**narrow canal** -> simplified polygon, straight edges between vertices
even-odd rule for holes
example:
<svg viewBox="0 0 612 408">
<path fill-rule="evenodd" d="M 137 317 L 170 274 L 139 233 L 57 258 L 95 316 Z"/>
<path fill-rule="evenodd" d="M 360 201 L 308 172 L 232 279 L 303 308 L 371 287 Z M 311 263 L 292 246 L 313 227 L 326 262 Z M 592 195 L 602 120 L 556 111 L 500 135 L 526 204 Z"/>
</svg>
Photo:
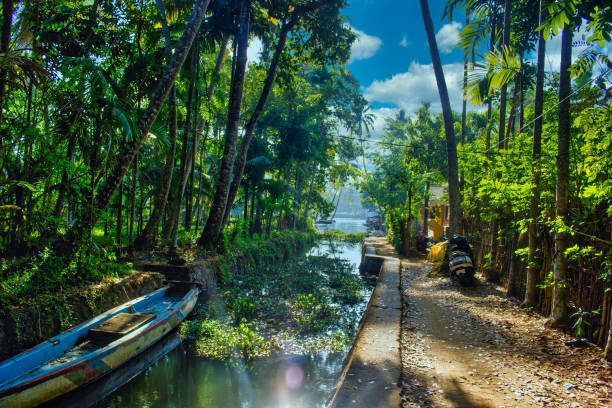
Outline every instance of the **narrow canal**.
<svg viewBox="0 0 612 408">
<path fill-rule="evenodd" d="M 172 350 L 135 378 L 95 405 L 99 407 L 117 408 L 156 407 L 212 408 L 245 407 L 251 408 L 282 407 L 302 408 L 323 407 L 340 372 L 343 359 L 354 336 L 359 319 L 364 310 L 371 292 L 367 290 L 363 292 L 361 301 L 353 307 L 351 327 L 346 333 L 348 340 L 341 352 L 323 351 L 305 354 L 286 354 L 280 353 L 246 363 L 217 361 L 194 356 L 178 341 L 169 343 Z M 352 263 L 354 274 L 359 274 L 358 267 L 361 256 L 361 248 L 359 244 L 352 245 L 343 243 L 321 242 L 311 249 L 305 256 L 322 256 L 344 259 Z M 325 225 L 324 229 L 338 229 L 349 233 L 364 232 L 363 220 L 338 219 L 334 225 Z"/>
</svg>

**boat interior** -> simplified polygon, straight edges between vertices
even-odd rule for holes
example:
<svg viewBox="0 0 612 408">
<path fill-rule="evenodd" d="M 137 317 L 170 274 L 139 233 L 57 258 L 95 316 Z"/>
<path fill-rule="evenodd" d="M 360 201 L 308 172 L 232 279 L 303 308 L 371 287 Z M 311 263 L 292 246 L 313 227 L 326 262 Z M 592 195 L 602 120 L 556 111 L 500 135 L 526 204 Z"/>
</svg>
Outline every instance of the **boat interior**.
<svg viewBox="0 0 612 408">
<path fill-rule="evenodd" d="M 13 386 L 18 383 L 26 381 L 57 369 L 61 366 L 69 364 L 111 344 L 115 341 L 174 309 L 188 291 L 189 287 L 170 288 L 166 287 L 117 307 L 108 311 L 42 343 L 35 347 L 9 359 L 0 364 L 0 392 Z"/>
</svg>

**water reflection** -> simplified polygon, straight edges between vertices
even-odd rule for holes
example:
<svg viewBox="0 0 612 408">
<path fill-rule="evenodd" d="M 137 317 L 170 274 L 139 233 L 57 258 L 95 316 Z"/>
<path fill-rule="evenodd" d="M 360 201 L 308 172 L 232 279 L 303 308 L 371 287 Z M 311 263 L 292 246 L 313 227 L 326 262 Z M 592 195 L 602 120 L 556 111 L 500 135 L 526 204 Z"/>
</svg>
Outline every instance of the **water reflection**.
<svg viewBox="0 0 612 408">
<path fill-rule="evenodd" d="M 338 230 L 348 233 L 356 233 L 367 232 L 367 227 L 364 225 L 365 221 L 364 219 L 346 218 L 336 218 L 334 223 L 330 224 L 314 224 L 319 231 Z"/>
<path fill-rule="evenodd" d="M 132 381 L 96 405 L 98 407 L 117 408 L 156 407 L 199 408 L 231 408 L 235 407 L 254 408 L 300 408 L 323 407 L 340 373 L 344 353 L 321 352 L 313 355 L 288 356 L 282 355 L 256 360 L 247 367 L 199 358 L 187 353 L 184 346 L 180 345 Z M 326 255 L 345 259 L 352 263 L 356 274 L 361 256 L 361 245 L 350 245 L 327 242 L 316 246 L 306 255 Z M 366 226 L 358 226 L 358 220 L 341 221 L 335 227 L 347 228 L 346 232 L 362 232 Z M 369 296 L 364 296 L 363 304 L 353 306 L 364 308 Z"/>
<path fill-rule="evenodd" d="M 180 346 L 166 356 L 154 366 L 115 395 L 97 405 L 103 407 L 229 407 L 322 407 L 334 384 L 341 367 L 343 355 L 339 353 L 319 353 L 313 356 L 281 356 L 258 360 L 248 368 L 192 357 Z"/>
</svg>

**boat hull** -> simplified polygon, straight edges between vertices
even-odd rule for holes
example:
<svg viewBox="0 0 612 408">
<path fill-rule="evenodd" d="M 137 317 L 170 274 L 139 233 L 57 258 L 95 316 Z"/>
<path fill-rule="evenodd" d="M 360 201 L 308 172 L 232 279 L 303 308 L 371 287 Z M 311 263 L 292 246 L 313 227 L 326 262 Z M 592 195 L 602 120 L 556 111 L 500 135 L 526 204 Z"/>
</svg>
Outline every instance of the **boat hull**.
<svg viewBox="0 0 612 408">
<path fill-rule="evenodd" d="M 86 355 L 82 358 L 37 377 L 29 379 L 0 392 L 0 408 L 22 408 L 33 407 L 55 398 L 89 383 L 107 374 L 127 361 L 141 353 L 178 325 L 193 308 L 197 300 L 198 289 L 191 289 L 176 306 L 130 333 L 105 346 Z"/>
</svg>

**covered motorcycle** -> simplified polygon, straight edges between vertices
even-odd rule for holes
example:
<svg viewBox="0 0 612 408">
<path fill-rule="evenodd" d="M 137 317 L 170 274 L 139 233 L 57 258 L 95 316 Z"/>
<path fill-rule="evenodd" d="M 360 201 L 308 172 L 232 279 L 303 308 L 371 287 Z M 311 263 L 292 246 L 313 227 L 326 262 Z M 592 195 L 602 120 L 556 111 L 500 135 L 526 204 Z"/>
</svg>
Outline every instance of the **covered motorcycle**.
<svg viewBox="0 0 612 408">
<path fill-rule="evenodd" d="M 449 264 L 449 269 L 451 276 L 457 280 L 462 286 L 472 285 L 475 272 L 473 261 L 473 254 L 465 236 L 455 235 L 450 239 L 447 251 L 447 255 Z"/>
</svg>

